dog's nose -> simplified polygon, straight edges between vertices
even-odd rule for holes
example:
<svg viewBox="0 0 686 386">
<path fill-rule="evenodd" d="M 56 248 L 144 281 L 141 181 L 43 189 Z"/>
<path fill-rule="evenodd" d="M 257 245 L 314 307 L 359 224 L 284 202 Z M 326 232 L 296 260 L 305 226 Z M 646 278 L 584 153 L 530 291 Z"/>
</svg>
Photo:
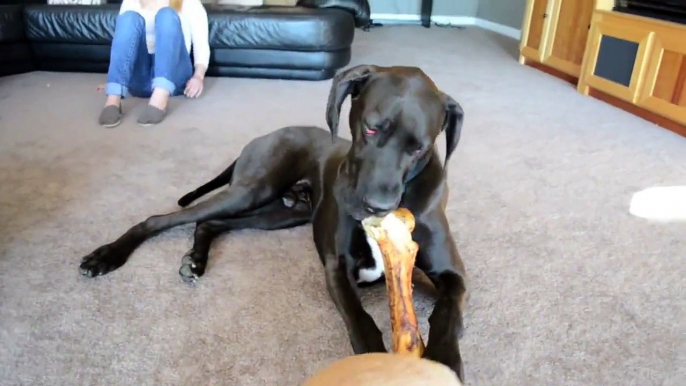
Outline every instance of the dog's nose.
<svg viewBox="0 0 686 386">
<path fill-rule="evenodd" d="M 366 211 L 372 214 L 376 214 L 388 212 L 392 211 L 395 207 L 396 204 L 395 201 L 391 202 L 392 201 L 374 199 L 373 197 L 364 197 L 363 201 Z"/>
</svg>

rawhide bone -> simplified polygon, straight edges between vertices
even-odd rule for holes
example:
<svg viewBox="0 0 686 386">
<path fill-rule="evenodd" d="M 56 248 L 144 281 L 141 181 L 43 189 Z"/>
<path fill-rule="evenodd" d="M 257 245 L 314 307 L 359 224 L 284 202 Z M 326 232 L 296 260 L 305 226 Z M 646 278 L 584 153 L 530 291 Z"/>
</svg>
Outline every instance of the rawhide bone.
<svg viewBox="0 0 686 386">
<path fill-rule="evenodd" d="M 412 240 L 412 232 L 415 226 L 415 220 L 413 214 L 407 209 L 401 208 L 383 217 L 371 217 L 361 221 L 368 238 L 376 242 L 383 256 L 386 286 L 388 292 L 392 334 L 392 352 L 400 354 L 406 354 L 421 357 L 424 350 L 424 345 L 419 328 L 413 304 L 412 285 L 412 273 L 418 248 L 418 244 Z"/>
</svg>

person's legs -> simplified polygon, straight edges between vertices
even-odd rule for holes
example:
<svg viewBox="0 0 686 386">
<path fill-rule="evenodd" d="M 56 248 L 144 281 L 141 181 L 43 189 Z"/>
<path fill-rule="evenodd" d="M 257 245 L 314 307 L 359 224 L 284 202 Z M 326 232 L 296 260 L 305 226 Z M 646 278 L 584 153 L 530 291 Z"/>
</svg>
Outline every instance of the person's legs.
<svg viewBox="0 0 686 386">
<path fill-rule="evenodd" d="M 194 74 L 189 54 L 186 48 L 180 19 L 175 10 L 169 7 L 164 7 L 158 11 L 155 17 L 155 48 L 152 85 L 152 95 L 148 106 L 138 121 L 141 125 L 149 125 L 161 122 L 164 117 L 169 97 L 182 94 L 188 79 Z"/>
<path fill-rule="evenodd" d="M 113 127 L 119 124 L 121 120 L 121 99 L 129 94 L 129 89 L 133 84 L 136 89 L 142 88 L 135 86 L 146 78 L 149 85 L 150 73 L 150 56 L 147 52 L 145 33 L 145 21 L 141 15 L 131 10 L 118 15 L 110 53 L 110 61 L 105 92 L 107 98 L 98 122 L 105 127 Z"/>
</svg>

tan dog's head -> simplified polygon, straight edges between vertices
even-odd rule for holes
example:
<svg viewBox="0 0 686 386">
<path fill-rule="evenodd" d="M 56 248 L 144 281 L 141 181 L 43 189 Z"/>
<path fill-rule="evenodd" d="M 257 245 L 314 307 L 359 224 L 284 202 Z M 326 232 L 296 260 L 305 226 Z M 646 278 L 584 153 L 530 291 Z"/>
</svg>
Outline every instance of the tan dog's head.
<svg viewBox="0 0 686 386">
<path fill-rule="evenodd" d="M 301 386 L 441 386 L 462 386 L 455 373 L 446 366 L 439 363 L 406 355 L 379 353 L 371 353 L 351 356 L 335 362 L 306 381 Z"/>
</svg>

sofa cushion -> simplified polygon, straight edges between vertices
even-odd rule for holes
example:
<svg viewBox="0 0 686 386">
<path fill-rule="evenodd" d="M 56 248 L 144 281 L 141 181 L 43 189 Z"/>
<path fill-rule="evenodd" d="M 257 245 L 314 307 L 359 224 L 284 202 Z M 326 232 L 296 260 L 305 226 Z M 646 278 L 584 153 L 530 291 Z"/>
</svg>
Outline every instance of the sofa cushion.
<svg viewBox="0 0 686 386">
<path fill-rule="evenodd" d="M 348 11 L 334 9 L 312 9 L 301 7 L 283 7 L 277 6 L 251 7 L 207 5 L 209 24 L 210 48 L 238 48 L 271 49 L 306 51 L 334 51 L 347 48 L 351 45 L 354 35 L 354 19 Z M 115 28 L 119 5 L 110 4 L 101 6 L 68 5 L 52 6 L 26 6 L 25 11 L 27 37 L 34 42 L 63 42 L 87 44 L 110 44 Z"/>
<path fill-rule="evenodd" d="M 350 49 L 332 52 L 311 52 L 276 50 L 266 50 L 222 48 L 213 49 L 213 52 L 211 64 L 219 66 L 244 67 L 280 68 L 293 69 L 306 69 L 341 68 L 348 64 L 351 58 L 351 54 Z"/>
<path fill-rule="evenodd" d="M 331 78 L 338 69 L 348 64 L 351 58 L 351 46 L 355 31 L 353 14 L 341 9 L 311 9 L 303 7 L 287 7 L 273 6 L 251 7 L 207 5 L 211 54 L 208 74 L 218 76 L 252 76 L 268 78 L 322 80 Z M 108 68 L 111 42 L 120 5 L 110 4 L 101 6 L 73 5 L 49 6 L 27 6 L 24 11 L 27 35 L 36 64 L 41 71 L 69 71 L 106 72 Z"/>
<path fill-rule="evenodd" d="M 25 7 L 24 13 L 26 25 L 26 33 L 29 40 L 33 42 L 53 42 L 58 43 L 62 42 L 86 44 L 102 44 L 107 45 L 111 43 L 112 38 L 120 5 L 110 4 L 101 6 L 78 5 L 33 5 Z"/>
<path fill-rule="evenodd" d="M 334 51 L 344 49 L 351 45 L 354 35 L 354 20 L 352 14 L 346 11 L 338 9 L 313 9 L 301 7 L 284 7 L 278 6 L 246 7 L 208 5 L 209 31 L 210 48 L 249 48 L 306 51 Z"/>
<path fill-rule="evenodd" d="M 22 12 L 22 7 L 19 5 L 0 5 L 0 43 L 12 43 L 25 40 L 25 36 Z"/>
<path fill-rule="evenodd" d="M 230 67 L 219 66 L 215 67 L 211 67 L 211 76 L 246 78 L 278 79 L 283 80 L 302 80 L 319 81 L 333 78 L 336 72 L 335 68 L 312 70 L 289 69 L 277 68 L 247 67 Z"/>
</svg>

